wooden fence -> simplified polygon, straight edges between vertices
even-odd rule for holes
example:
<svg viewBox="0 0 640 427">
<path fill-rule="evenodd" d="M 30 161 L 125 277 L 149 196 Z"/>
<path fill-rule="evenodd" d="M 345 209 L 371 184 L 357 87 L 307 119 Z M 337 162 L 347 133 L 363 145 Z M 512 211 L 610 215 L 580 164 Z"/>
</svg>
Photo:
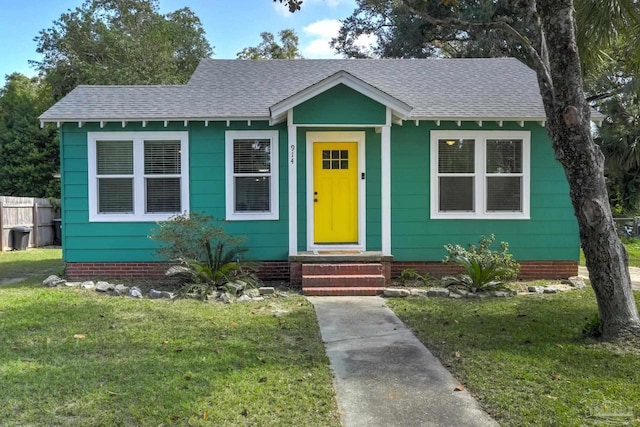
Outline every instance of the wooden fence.
<svg viewBox="0 0 640 427">
<path fill-rule="evenodd" d="M 13 237 L 12 228 L 16 226 L 27 226 L 32 228 L 29 239 L 29 247 L 38 247 L 52 245 L 54 241 L 53 219 L 59 216 L 59 200 L 54 200 L 38 198 L 33 198 L 0 196 L 0 250 L 4 251 L 13 249 Z"/>
</svg>

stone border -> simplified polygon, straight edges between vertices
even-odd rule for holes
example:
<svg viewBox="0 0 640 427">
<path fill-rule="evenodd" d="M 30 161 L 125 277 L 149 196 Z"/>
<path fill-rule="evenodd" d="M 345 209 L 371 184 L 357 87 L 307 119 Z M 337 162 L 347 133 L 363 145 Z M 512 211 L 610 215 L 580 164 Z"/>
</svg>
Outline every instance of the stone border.
<svg viewBox="0 0 640 427">
<path fill-rule="evenodd" d="M 562 280 L 559 285 L 553 286 L 528 286 L 528 292 L 521 292 L 505 290 L 493 290 L 476 292 L 472 292 L 463 289 L 435 287 L 426 289 L 414 288 L 409 289 L 388 287 L 384 289 L 383 296 L 391 298 L 403 298 L 411 296 L 424 298 L 428 297 L 461 299 L 464 298 L 472 299 L 501 298 L 520 295 L 543 294 L 553 294 L 573 290 L 582 289 L 586 287 L 584 280 L 580 276 L 575 276 L 568 279 Z"/>
<path fill-rule="evenodd" d="M 59 287 L 64 287 L 82 289 L 116 297 L 121 296 L 127 296 L 134 299 L 140 299 L 144 298 L 142 290 L 136 286 L 126 286 L 122 284 L 115 284 L 105 281 L 101 281 L 95 282 L 91 280 L 80 282 L 70 282 L 55 275 L 51 275 L 42 282 L 43 286 L 52 288 Z M 276 292 L 274 287 L 247 288 L 245 283 L 236 282 L 231 284 L 236 291 L 235 295 L 228 292 L 219 291 L 207 298 L 208 301 L 218 301 L 224 303 L 256 301 L 262 301 L 269 297 L 288 297 L 285 293 Z M 177 293 L 150 289 L 148 293 L 147 297 L 151 299 L 165 299 L 172 300 L 177 299 Z"/>
</svg>

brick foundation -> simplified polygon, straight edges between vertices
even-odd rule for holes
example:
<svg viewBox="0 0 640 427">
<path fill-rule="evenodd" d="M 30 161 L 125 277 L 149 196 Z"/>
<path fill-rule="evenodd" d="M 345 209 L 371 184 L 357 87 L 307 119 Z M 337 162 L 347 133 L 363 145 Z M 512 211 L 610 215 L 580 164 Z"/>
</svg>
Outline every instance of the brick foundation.
<svg viewBox="0 0 640 427">
<path fill-rule="evenodd" d="M 65 267 L 65 277 L 69 280 L 75 280 L 120 279 L 157 279 L 162 278 L 169 266 L 167 263 L 155 262 L 141 262 L 83 263 L 67 263 Z M 267 261 L 258 264 L 258 277 L 263 280 L 281 280 L 288 281 L 290 273 L 289 263 L 286 261 Z"/>
<path fill-rule="evenodd" d="M 167 263 L 151 262 L 121 262 L 117 263 L 66 263 L 65 277 L 70 280 L 90 280 L 119 278 L 126 279 L 144 278 L 157 279 L 162 277 L 168 267 Z M 521 267 L 519 278 L 523 280 L 542 279 L 560 279 L 578 275 L 578 261 L 520 261 Z M 298 262 L 276 261 L 264 261 L 259 264 L 257 275 L 263 280 L 278 280 L 289 281 L 292 287 L 302 287 L 302 263 Z M 458 266 L 436 262 L 385 262 L 383 265 L 385 277 L 398 277 L 404 269 L 412 268 L 423 274 L 427 273 L 434 277 L 459 274 L 461 270 Z"/>
<path fill-rule="evenodd" d="M 69 280 L 90 280 L 120 278 L 123 279 L 133 279 L 140 278 L 157 279 L 163 277 L 168 267 L 167 263 L 151 262 L 134 262 L 130 263 L 124 262 L 116 263 L 67 263 L 65 267 L 65 277 Z"/>
<path fill-rule="evenodd" d="M 578 275 L 578 261 L 519 261 L 521 268 L 519 275 L 519 279 L 523 280 L 546 279 L 561 279 Z M 422 274 L 428 273 L 430 276 L 439 278 L 448 275 L 455 275 L 461 273 L 462 269 L 458 266 L 454 264 L 444 264 L 440 262 L 394 262 L 391 266 L 391 277 L 398 277 L 404 269 L 414 269 Z"/>
</svg>

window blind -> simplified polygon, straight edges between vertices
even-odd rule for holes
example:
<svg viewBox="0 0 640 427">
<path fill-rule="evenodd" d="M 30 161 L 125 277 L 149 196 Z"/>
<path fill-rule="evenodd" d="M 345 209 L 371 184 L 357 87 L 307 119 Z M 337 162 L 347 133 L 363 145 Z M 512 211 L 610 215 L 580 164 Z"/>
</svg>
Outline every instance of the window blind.
<svg viewBox="0 0 640 427">
<path fill-rule="evenodd" d="M 180 147 L 180 141 L 144 141 L 144 174 L 181 174 L 180 158 L 181 154 Z"/>
<path fill-rule="evenodd" d="M 522 173 L 522 140 L 487 140 L 486 145 L 486 156 L 487 168 L 486 172 L 489 174 L 500 173 Z"/>
<path fill-rule="evenodd" d="M 133 178 L 98 178 L 98 213 L 129 213 L 133 212 Z"/>
<path fill-rule="evenodd" d="M 181 212 L 181 180 L 178 176 L 181 172 L 181 141 L 144 140 L 145 202 L 145 213 L 172 213 Z"/>
<path fill-rule="evenodd" d="M 134 169 L 133 150 L 133 141 L 96 141 L 96 155 L 97 175 L 126 175 L 133 174 Z"/>
<path fill-rule="evenodd" d="M 474 177 L 448 177 L 444 176 L 439 178 L 440 189 L 439 196 L 439 203 L 440 211 L 463 211 L 470 212 L 474 211 Z"/>
<path fill-rule="evenodd" d="M 438 141 L 438 173 L 474 173 L 475 169 L 475 141 L 467 139 L 442 139 Z"/>
<path fill-rule="evenodd" d="M 233 144 L 233 161 L 235 192 L 235 199 L 234 208 L 236 212 L 267 212 L 271 211 L 271 143 L 270 139 L 234 139 Z"/>
</svg>

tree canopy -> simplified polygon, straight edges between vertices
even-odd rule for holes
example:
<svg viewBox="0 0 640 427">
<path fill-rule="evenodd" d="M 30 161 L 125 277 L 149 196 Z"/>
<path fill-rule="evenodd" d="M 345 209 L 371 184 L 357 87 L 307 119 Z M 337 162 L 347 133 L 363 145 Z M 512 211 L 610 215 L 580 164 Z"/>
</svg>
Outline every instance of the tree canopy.
<svg viewBox="0 0 640 427">
<path fill-rule="evenodd" d="M 525 18 L 517 14 L 513 2 L 494 0 L 403 1 L 393 0 L 356 0 L 356 8 L 350 16 L 343 20 L 338 36 L 332 40 L 332 45 L 336 51 L 348 57 L 384 57 L 407 58 L 436 56 L 453 57 L 488 57 L 513 56 L 529 63 L 529 54 L 523 50 L 522 39 L 505 39 L 503 31 L 507 24 L 511 29 L 512 35 L 519 34 L 525 37 L 531 31 Z M 626 62 L 640 70 L 640 52 L 637 48 L 640 42 L 639 4 L 632 0 L 575 0 L 577 30 L 576 40 L 580 50 L 581 66 L 587 72 L 602 62 L 611 60 L 606 51 L 614 41 L 620 50 L 626 52 Z M 364 47 L 357 40 L 362 35 L 374 35 L 375 43 L 370 48 Z M 424 13 L 433 18 L 425 20 Z M 450 25 L 455 21 L 463 25 Z M 494 25 L 482 25 L 490 22 Z"/>
<path fill-rule="evenodd" d="M 303 58 L 298 49 L 299 38 L 293 29 L 284 29 L 279 32 L 280 44 L 275 40 L 274 34 L 267 32 L 262 32 L 260 36 L 262 40 L 260 44 L 254 47 L 248 47 L 237 53 L 237 59 L 249 59 L 253 60 L 260 59 L 290 59 Z"/>
<path fill-rule="evenodd" d="M 416 15 L 409 5 L 397 0 L 356 0 L 357 6 L 353 13 L 343 21 L 338 36 L 332 40 L 331 45 L 338 52 L 348 57 L 360 58 L 369 57 L 420 58 L 435 56 L 458 57 L 494 57 L 507 55 L 523 57 L 515 50 L 511 50 L 511 45 L 493 29 L 478 28 L 473 31 L 466 31 L 455 27 L 433 24 Z M 439 19 L 449 19 L 454 17 L 466 20 L 473 19 L 478 21 L 489 20 L 506 12 L 500 3 L 488 1 L 459 2 L 455 8 L 442 2 L 431 1 L 421 5 L 430 15 Z M 361 35 L 374 36 L 375 43 L 371 47 L 362 46 L 358 41 Z"/>
<path fill-rule="evenodd" d="M 85 0 L 81 7 L 63 13 L 50 29 L 41 30 L 36 38 L 37 52 L 43 55 L 42 60 L 31 62 L 50 86 L 55 100 L 59 99 L 79 84 L 179 84 L 187 81 L 202 58 L 209 57 L 212 51 L 199 18 L 187 7 L 163 15 L 159 13 L 158 0 Z"/>
<path fill-rule="evenodd" d="M 7 76 L 5 85 L 0 90 L 0 195 L 28 197 L 59 197 L 59 183 L 53 176 L 59 169 L 57 133 L 55 128 L 47 127 L 43 129 L 39 127 L 37 118 L 51 103 L 49 87 L 37 78 L 29 78 L 18 73 Z"/>
</svg>

